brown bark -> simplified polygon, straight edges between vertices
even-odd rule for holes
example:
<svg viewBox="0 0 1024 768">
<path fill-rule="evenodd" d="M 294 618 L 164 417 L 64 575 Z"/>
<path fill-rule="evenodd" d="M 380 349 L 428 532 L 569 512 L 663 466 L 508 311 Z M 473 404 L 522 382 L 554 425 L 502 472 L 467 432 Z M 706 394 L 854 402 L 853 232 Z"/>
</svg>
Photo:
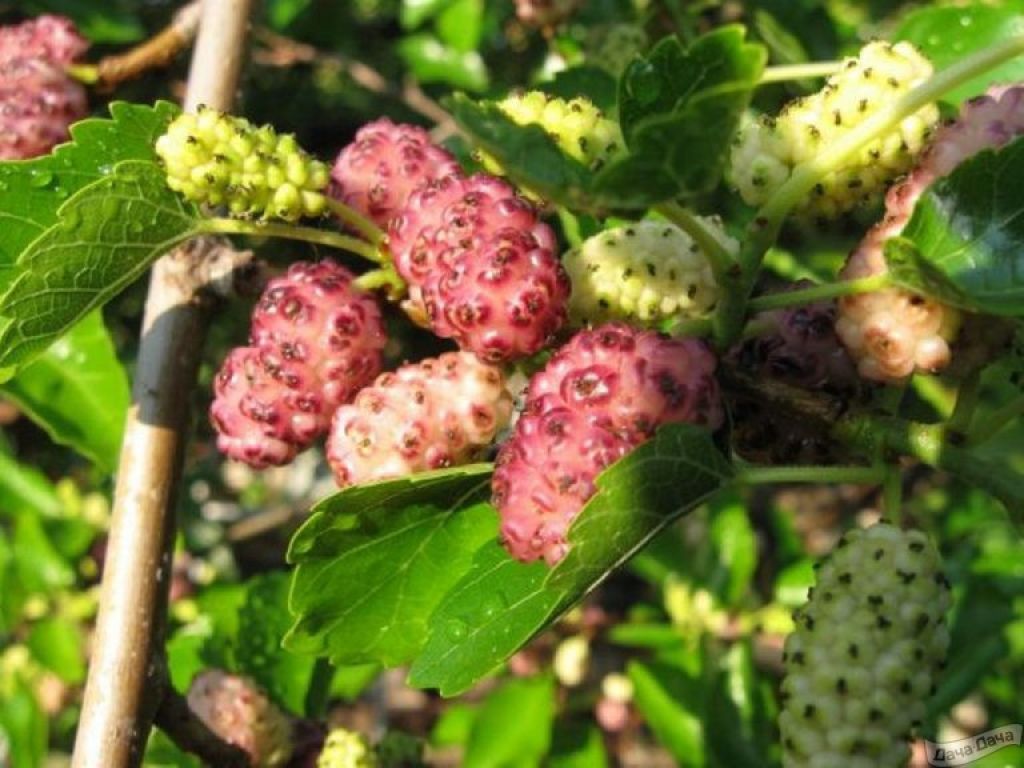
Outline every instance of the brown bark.
<svg viewBox="0 0 1024 768">
<path fill-rule="evenodd" d="M 202 240 L 160 258 L 151 272 L 132 406 L 128 415 L 116 489 L 95 640 L 72 764 L 76 768 L 128 768 L 138 765 L 166 684 L 161 657 L 171 553 L 175 527 L 175 504 L 189 422 L 189 407 L 208 318 L 203 259 L 208 245 Z M 238 83 L 252 0 L 205 0 L 190 74 L 186 109 L 202 104 L 225 110 L 231 108 Z"/>
</svg>

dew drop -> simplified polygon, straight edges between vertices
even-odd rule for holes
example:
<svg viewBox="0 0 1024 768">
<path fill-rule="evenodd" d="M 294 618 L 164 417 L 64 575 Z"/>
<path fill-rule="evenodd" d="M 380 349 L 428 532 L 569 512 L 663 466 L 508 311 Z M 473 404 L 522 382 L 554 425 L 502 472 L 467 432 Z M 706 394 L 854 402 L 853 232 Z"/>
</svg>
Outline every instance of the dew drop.
<svg viewBox="0 0 1024 768">
<path fill-rule="evenodd" d="M 457 642 L 464 639 L 468 630 L 468 626 L 466 622 L 460 619 L 450 619 L 445 626 L 445 633 L 450 641 Z"/>
<path fill-rule="evenodd" d="M 63 229 L 70 232 L 78 228 L 81 223 L 81 216 L 77 209 L 72 208 L 62 215 L 61 224 Z"/>
<path fill-rule="evenodd" d="M 635 62 L 629 71 L 627 81 L 627 90 L 631 96 L 642 104 L 649 104 L 656 100 L 661 93 L 662 87 L 659 76 L 652 65 L 646 62 Z"/>
<path fill-rule="evenodd" d="M 45 188 L 53 182 L 54 176 L 50 171 L 44 170 L 37 170 L 32 172 L 30 179 L 30 186 L 37 188 Z"/>
<path fill-rule="evenodd" d="M 129 225 L 130 232 L 136 235 L 141 234 L 143 231 L 144 227 L 142 223 L 134 219 Z"/>
</svg>

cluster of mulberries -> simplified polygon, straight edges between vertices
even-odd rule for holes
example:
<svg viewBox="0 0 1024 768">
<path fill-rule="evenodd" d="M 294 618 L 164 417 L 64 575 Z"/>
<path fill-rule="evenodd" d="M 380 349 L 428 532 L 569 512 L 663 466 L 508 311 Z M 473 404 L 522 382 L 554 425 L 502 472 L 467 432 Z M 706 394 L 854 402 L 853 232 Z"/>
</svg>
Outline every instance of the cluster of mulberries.
<svg viewBox="0 0 1024 768">
<path fill-rule="evenodd" d="M 287 463 L 327 430 L 333 411 L 350 400 L 381 371 L 381 352 L 387 339 L 376 299 L 352 286 L 353 274 L 330 260 L 294 263 L 286 274 L 269 282 L 253 313 L 249 346 L 232 350 L 215 379 L 215 398 L 210 410 L 211 420 L 218 433 L 218 448 L 230 457 L 258 468 Z"/>
<path fill-rule="evenodd" d="M 538 91 L 513 93 L 497 103 L 498 108 L 511 120 L 521 126 L 536 125 L 543 129 L 555 142 L 563 152 L 592 170 L 597 170 L 621 152 L 624 146 L 618 125 L 615 121 L 609 119 L 588 99 L 581 97 L 566 100 Z M 504 175 L 503 169 L 495 159 L 482 151 L 479 156 L 485 168 L 490 172 Z"/>
<path fill-rule="evenodd" d="M 351 404 L 340 406 L 334 415 L 327 447 L 327 456 L 339 486 L 343 487 L 466 463 L 480 453 L 508 423 L 512 412 L 512 398 L 507 389 L 502 371 L 498 368 L 481 362 L 473 354 L 458 352 L 403 366 L 396 371 L 382 374 L 374 384 L 362 390 Z"/>
<path fill-rule="evenodd" d="M 960 318 L 957 310 L 932 299 L 894 288 L 841 298 L 840 313 L 836 328 L 841 339 L 858 363 L 859 372 L 866 378 L 882 381 L 898 381 L 917 371 L 934 371 L 944 368 L 950 361 L 950 343 L 957 333 Z M 961 163 L 984 149 L 997 148 L 1024 132 L 1024 87 L 996 88 L 987 94 L 967 103 L 956 121 L 941 128 L 911 174 L 891 188 L 887 195 L 885 216 L 867 235 L 850 256 L 842 272 L 843 278 L 854 279 L 887 273 L 883 249 L 886 240 L 899 234 L 909 220 L 918 199 L 929 185 L 952 172 Z"/>
<path fill-rule="evenodd" d="M 188 691 L 187 700 L 189 708 L 210 730 L 224 741 L 234 745 L 245 751 L 255 768 L 275 768 L 286 764 L 292 752 L 292 725 L 288 716 L 277 707 L 255 683 L 245 678 L 217 670 L 207 670 L 195 677 Z"/>
<path fill-rule="evenodd" d="M 328 169 L 324 164 L 308 156 L 292 135 L 280 135 L 270 126 L 256 127 L 247 120 L 201 107 L 196 113 L 185 113 L 173 120 L 154 147 L 164 163 L 169 187 L 197 203 L 226 207 L 235 216 L 274 218 L 290 221 L 322 215 L 327 204 L 323 192 L 329 181 Z"/>
<path fill-rule="evenodd" d="M 944 618 L 951 601 L 938 553 L 921 531 L 904 531 L 884 522 L 848 533 L 817 571 L 817 582 L 806 605 L 795 614 L 796 629 L 786 641 L 784 660 L 787 673 L 782 685 L 784 708 L 780 718 L 785 766 L 848 766 L 852 768 L 895 768 L 906 765 L 909 755 L 907 740 L 914 728 L 920 726 L 950 639 Z"/>
<path fill-rule="evenodd" d="M 470 177 L 450 176 L 432 181 L 413 192 L 404 208 L 390 221 L 389 243 L 396 269 L 409 287 L 408 312 L 425 320 L 437 335 L 452 339 L 487 362 L 501 362 L 533 354 L 546 346 L 565 321 L 570 285 L 558 258 L 555 234 L 539 217 L 535 208 L 504 181 L 482 173 Z"/>
<path fill-rule="evenodd" d="M 654 221 L 642 221 L 607 230 L 590 237 L 581 246 L 564 253 L 563 262 L 572 286 L 569 310 L 571 322 L 577 325 L 599 324 L 613 320 L 627 320 L 654 327 L 667 318 L 679 317 L 686 318 L 704 316 L 714 308 L 718 297 L 718 289 L 708 258 L 691 238 L 674 224 Z M 705 223 L 732 247 L 736 246 L 716 220 L 704 219 Z"/>
<path fill-rule="evenodd" d="M 501 533 L 505 545 L 515 558 L 528 562 L 543 557 L 550 565 L 558 562 L 567 552 L 566 534 L 573 519 L 595 491 L 595 478 L 605 468 L 653 436 L 662 424 L 686 422 L 717 428 L 723 419 L 714 373 L 716 359 L 700 340 L 675 339 L 616 323 L 578 333 L 530 382 L 524 413 L 499 453 L 493 480 L 493 501 L 502 518 Z"/>
<path fill-rule="evenodd" d="M 47 15 L 15 26 L 0 27 L 0 160 L 25 159 L 45 154 L 69 136 L 69 125 L 87 115 L 87 99 L 85 89 L 66 74 L 65 68 L 88 48 L 88 44 L 78 33 L 71 21 L 62 17 Z"/>
<path fill-rule="evenodd" d="M 768 200 L 800 164 L 811 161 L 839 137 L 932 75 L 932 65 L 909 43 L 870 42 L 856 57 L 845 60 L 843 68 L 829 79 L 823 90 L 788 104 L 778 116 L 747 120 L 738 132 L 731 155 L 729 177 L 747 203 L 758 206 Z M 937 107 L 930 104 L 904 120 L 892 131 L 865 145 L 855 156 L 826 175 L 796 210 L 799 217 L 831 220 L 863 204 L 876 202 L 894 179 L 910 169 L 939 118 Z"/>
<path fill-rule="evenodd" d="M 331 171 L 332 195 L 371 219 L 382 227 L 386 227 L 393 216 L 402 208 L 413 191 L 430 180 L 461 173 L 458 163 L 450 153 L 433 143 L 425 130 L 417 126 L 393 123 L 385 117 L 364 125 L 356 134 L 354 140 L 340 152 Z"/>
</svg>

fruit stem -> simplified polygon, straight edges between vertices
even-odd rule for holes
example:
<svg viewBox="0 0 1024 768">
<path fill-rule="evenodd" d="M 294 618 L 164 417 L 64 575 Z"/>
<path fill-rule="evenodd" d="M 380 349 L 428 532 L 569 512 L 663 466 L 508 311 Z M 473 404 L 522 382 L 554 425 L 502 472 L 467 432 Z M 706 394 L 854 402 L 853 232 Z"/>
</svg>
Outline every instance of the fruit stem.
<svg viewBox="0 0 1024 768">
<path fill-rule="evenodd" d="M 372 270 L 361 275 L 353 281 L 355 286 L 362 290 L 370 292 L 385 288 L 388 297 L 394 300 L 404 295 L 406 291 L 406 285 L 391 265 Z"/>
<path fill-rule="evenodd" d="M 983 443 L 992 438 L 1024 414 L 1024 395 L 1021 395 L 993 412 L 987 417 L 979 421 L 970 431 L 968 435 L 968 443 L 972 445 Z"/>
<path fill-rule="evenodd" d="M 335 232 L 309 227 L 299 226 L 278 222 L 253 221 L 227 218 L 211 218 L 201 221 L 200 231 L 212 234 L 235 234 L 259 237 L 276 237 L 320 244 L 351 252 L 377 264 L 382 263 L 382 257 L 376 247 L 362 240 Z"/>
<path fill-rule="evenodd" d="M 842 61 L 822 61 L 799 64 L 774 66 L 765 68 L 759 81 L 759 85 L 818 77 L 827 77 L 838 71 L 842 65 Z"/>
<path fill-rule="evenodd" d="M 665 332 L 674 337 L 706 337 L 710 335 L 712 328 L 712 322 L 710 318 L 681 318 L 674 321 L 670 322 Z"/>
<path fill-rule="evenodd" d="M 893 524 L 902 527 L 902 474 L 897 464 L 886 468 L 886 474 L 883 486 L 883 506 L 885 515 Z"/>
<path fill-rule="evenodd" d="M 385 239 L 385 232 L 373 222 L 351 207 L 338 200 L 327 196 L 327 208 L 342 221 L 368 240 L 372 245 L 377 246 Z"/>
<path fill-rule="evenodd" d="M 806 305 L 822 300 L 876 291 L 888 287 L 891 283 L 889 274 L 885 273 L 847 281 L 819 285 L 799 290 L 759 296 L 749 300 L 749 311 L 754 312 Z"/>
<path fill-rule="evenodd" d="M 692 211 L 674 202 L 668 201 L 657 206 L 656 210 L 691 237 L 710 262 L 716 281 L 721 283 L 726 273 L 735 266 L 736 256 L 721 238 L 720 234 L 706 223 Z"/>
<path fill-rule="evenodd" d="M 72 64 L 65 67 L 66 74 L 73 79 L 85 85 L 95 85 L 100 79 L 99 66 L 88 64 Z"/>
<path fill-rule="evenodd" d="M 715 336 L 719 347 L 726 347 L 741 333 L 748 300 L 766 253 L 776 240 L 786 217 L 822 178 L 867 144 L 888 132 L 901 121 L 960 85 L 1008 60 L 1024 53 L 1024 33 L 1020 33 L 971 55 L 940 71 L 887 105 L 829 145 L 814 158 L 797 166 L 789 178 L 755 214 L 738 259 L 739 268 L 724 287 L 716 316 Z"/>
<path fill-rule="evenodd" d="M 884 482 L 889 471 L 887 467 L 877 466 L 809 466 L 746 467 L 739 470 L 735 479 L 739 484 L 754 485 L 789 483 L 820 483 L 879 484 Z"/>
</svg>

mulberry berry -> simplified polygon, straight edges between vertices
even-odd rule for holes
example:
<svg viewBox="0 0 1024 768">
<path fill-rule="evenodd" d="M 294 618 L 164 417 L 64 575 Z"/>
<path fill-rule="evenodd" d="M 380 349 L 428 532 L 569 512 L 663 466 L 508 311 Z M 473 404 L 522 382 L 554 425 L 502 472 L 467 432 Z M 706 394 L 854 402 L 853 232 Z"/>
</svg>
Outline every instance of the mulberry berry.
<svg viewBox="0 0 1024 768">
<path fill-rule="evenodd" d="M 333 195 L 385 228 L 391 218 L 403 207 L 411 192 L 429 181 L 451 175 L 461 175 L 460 167 L 454 157 L 444 149 L 434 144 L 425 130 L 417 126 L 393 123 L 385 117 L 361 127 L 354 140 L 340 152 L 331 172 Z"/>
<path fill-rule="evenodd" d="M 339 727 L 331 730 L 328 734 L 321 752 L 316 763 L 316 768 L 377 768 L 378 762 L 376 755 L 362 735 L 356 732 Z"/>
<path fill-rule="evenodd" d="M 784 658 L 786 674 L 782 687 L 785 705 L 780 717 L 785 767 L 840 765 L 855 768 L 895 768 L 906 765 L 910 754 L 906 740 L 924 719 L 926 703 L 948 647 L 949 634 L 944 621 L 951 600 L 938 553 L 921 531 L 902 531 L 886 522 L 848 533 L 817 572 L 817 582 L 806 605 L 795 613 L 796 629 L 787 639 Z"/>
<path fill-rule="evenodd" d="M 85 89 L 66 74 L 65 67 L 88 48 L 88 44 L 79 34 L 70 20 L 56 16 L 42 16 L 37 19 L 13 26 L 0 27 L 0 149 L 0 160 L 26 159 L 45 154 L 69 137 L 69 125 L 87 116 L 87 99 Z"/>
<path fill-rule="evenodd" d="M 732 152 L 730 178 L 747 204 L 762 205 L 789 177 L 795 167 L 812 160 L 828 145 L 892 101 L 928 78 L 933 71 L 930 63 L 909 43 L 872 42 L 863 48 L 856 58 L 847 59 L 839 72 L 832 76 L 821 91 L 790 103 L 778 117 L 746 121 L 739 131 Z M 795 211 L 803 217 L 830 220 L 880 198 L 890 181 L 909 170 L 938 120 L 938 109 L 930 104 L 902 121 L 893 131 L 867 144 L 841 167 L 828 173 Z"/>
<path fill-rule="evenodd" d="M 408 311 L 428 322 L 437 335 L 452 339 L 487 362 L 501 362 L 533 354 L 543 348 L 564 323 L 570 287 L 567 276 L 555 254 L 557 244 L 552 230 L 540 220 L 534 207 L 504 181 L 480 173 L 467 179 L 450 176 L 430 183 L 413 193 L 403 211 L 390 222 L 389 239 L 396 269 L 409 286 Z"/>
<path fill-rule="evenodd" d="M 836 328 L 841 339 L 858 363 L 858 371 L 866 378 L 882 381 L 898 381 L 917 371 L 937 371 L 948 365 L 951 354 L 949 345 L 959 329 L 959 311 L 936 301 L 895 287 L 842 298 L 839 303 L 840 313 Z M 886 240 L 899 234 L 909 220 L 918 199 L 933 182 L 949 174 L 961 163 L 982 150 L 1001 146 L 1024 132 L 1024 87 L 995 88 L 986 95 L 967 103 L 956 121 L 941 128 L 912 173 L 892 188 L 886 196 L 886 214 L 851 254 L 842 272 L 844 279 L 854 279 L 887 273 L 883 249 Z"/>
<path fill-rule="evenodd" d="M 248 679 L 216 670 L 208 670 L 198 675 L 192 682 L 187 697 L 189 708 L 212 731 L 223 740 L 244 750 L 256 768 L 276 768 L 285 764 L 292 753 L 292 726 L 289 717 L 274 705 L 257 685 Z"/>
<path fill-rule="evenodd" d="M 292 135 L 278 135 L 270 126 L 256 127 L 247 120 L 204 108 L 194 113 L 185 113 L 176 118 L 155 144 L 156 152 L 164 162 L 169 187 L 194 202 L 225 207 L 235 216 L 274 218 L 290 221 L 321 215 L 327 206 L 323 192 L 329 181 L 327 166 L 307 156 Z"/>
<path fill-rule="evenodd" d="M 573 519 L 595 491 L 595 479 L 602 470 L 647 440 L 664 423 L 687 422 L 717 428 L 723 420 L 718 388 L 713 375 L 715 359 L 702 342 L 691 339 L 673 339 L 620 324 L 611 324 L 577 334 L 530 382 L 524 414 L 509 439 L 501 446 L 492 483 L 494 503 L 502 519 L 501 531 L 505 546 L 515 558 L 528 562 L 541 557 L 555 565 L 567 552 L 566 534 Z"/>
<path fill-rule="evenodd" d="M 577 325 L 598 324 L 617 319 L 626 319 L 654 327 L 666 318 L 703 316 L 713 309 L 718 297 L 718 289 L 709 262 L 697 244 L 684 232 L 672 224 L 653 221 L 642 221 L 598 233 L 562 257 L 572 285 L 569 312 L 571 321 Z M 722 240 L 734 245 L 716 221 L 709 219 L 705 222 L 716 230 Z"/>
<path fill-rule="evenodd" d="M 588 99 L 579 97 L 568 101 L 539 91 L 531 91 L 523 93 L 515 93 L 497 103 L 498 108 L 515 123 L 522 126 L 536 125 L 542 128 L 557 144 L 563 152 L 593 170 L 598 170 L 622 151 L 623 142 L 617 123 L 609 119 Z M 488 171 L 504 176 L 501 165 L 490 155 L 480 152 L 480 160 Z"/>
<path fill-rule="evenodd" d="M 471 353 L 445 353 L 439 358 L 403 366 L 394 372 L 381 375 L 373 385 L 361 391 L 352 404 L 340 407 L 334 415 L 327 447 L 328 460 L 341 487 L 408 475 L 418 472 L 466 463 L 478 455 L 509 422 L 513 403 L 500 369 L 480 362 Z"/>
<path fill-rule="evenodd" d="M 380 311 L 373 297 L 352 287 L 352 273 L 327 260 L 317 263 L 294 263 L 286 275 L 270 281 L 253 313 L 250 346 L 232 351 L 215 380 L 215 399 L 211 407 L 211 419 L 218 432 L 218 448 L 227 455 L 256 467 L 285 464 L 327 430 L 333 410 L 350 400 L 379 373 L 386 338 Z"/>
</svg>

